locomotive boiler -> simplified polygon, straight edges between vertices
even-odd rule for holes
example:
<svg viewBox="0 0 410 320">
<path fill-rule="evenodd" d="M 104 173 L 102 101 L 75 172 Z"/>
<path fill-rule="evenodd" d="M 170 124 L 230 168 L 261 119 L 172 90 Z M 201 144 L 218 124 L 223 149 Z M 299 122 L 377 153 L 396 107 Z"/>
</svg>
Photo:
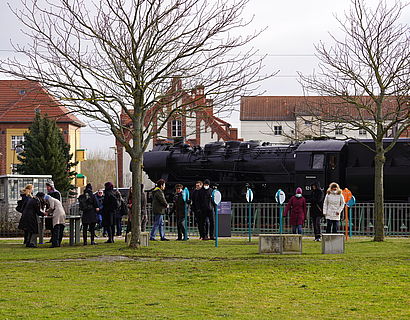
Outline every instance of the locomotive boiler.
<svg viewBox="0 0 410 320">
<path fill-rule="evenodd" d="M 235 202 L 244 202 L 247 184 L 254 190 L 255 202 L 273 202 L 275 193 L 279 188 L 285 191 L 288 197 L 294 193 L 297 186 L 302 187 L 305 195 L 309 195 L 311 183 L 318 182 L 324 189 L 333 181 L 338 182 L 342 188 L 347 187 L 352 191 L 358 201 L 373 201 L 374 192 L 374 155 L 368 147 L 372 147 L 373 142 L 369 140 L 356 141 L 352 140 L 345 141 L 331 140 L 309 140 L 297 144 L 281 145 L 274 145 L 267 143 L 261 144 L 257 141 L 242 141 L 216 142 L 207 144 L 203 147 L 191 147 L 183 143 L 158 145 L 152 151 L 144 153 L 144 170 L 153 182 L 163 177 L 170 188 L 179 183 L 192 188 L 197 180 L 210 179 L 212 185 L 217 185 L 223 195 L 224 200 Z M 386 201 L 410 201 L 410 139 L 400 139 L 392 150 L 386 154 L 386 160 L 384 172 L 385 197 Z M 385 140 L 386 145 L 391 140 Z"/>
</svg>

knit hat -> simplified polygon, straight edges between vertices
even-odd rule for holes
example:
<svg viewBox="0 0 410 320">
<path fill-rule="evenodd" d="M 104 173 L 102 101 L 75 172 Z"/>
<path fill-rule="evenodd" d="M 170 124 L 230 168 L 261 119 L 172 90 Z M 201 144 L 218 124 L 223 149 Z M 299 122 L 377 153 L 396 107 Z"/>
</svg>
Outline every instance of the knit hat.
<svg viewBox="0 0 410 320">
<path fill-rule="evenodd" d="M 50 188 L 54 188 L 54 182 L 51 180 L 50 180 L 46 182 L 46 185 L 52 187 Z"/>
<path fill-rule="evenodd" d="M 106 190 L 114 189 L 112 188 L 114 187 L 113 184 L 110 182 L 106 182 L 104 185 Z"/>
<path fill-rule="evenodd" d="M 92 191 L 92 187 L 91 183 L 87 183 L 86 187 L 84 188 L 87 189 L 88 189 Z"/>
<path fill-rule="evenodd" d="M 296 194 L 302 194 L 302 188 L 298 187 L 296 190 Z"/>
<path fill-rule="evenodd" d="M 204 185 L 210 185 L 210 180 L 209 179 L 205 179 L 204 181 Z"/>
</svg>

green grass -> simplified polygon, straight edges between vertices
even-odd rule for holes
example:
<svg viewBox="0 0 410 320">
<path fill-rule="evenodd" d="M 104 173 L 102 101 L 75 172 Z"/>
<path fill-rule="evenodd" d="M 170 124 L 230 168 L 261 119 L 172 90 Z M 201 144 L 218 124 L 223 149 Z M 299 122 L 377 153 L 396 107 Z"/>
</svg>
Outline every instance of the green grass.
<svg viewBox="0 0 410 320">
<path fill-rule="evenodd" d="M 122 243 L 57 248 L 51 249 L 44 245 L 37 249 L 23 248 L 16 240 L 0 242 L 0 319 L 245 319 L 410 319 L 410 239 L 390 239 L 380 244 L 365 239 L 349 240 L 346 246 L 346 255 L 321 255 L 320 243 L 304 240 L 304 255 L 259 255 L 256 238 L 251 244 L 242 239 L 221 239 L 219 248 L 215 248 L 212 242 L 193 240 L 186 242 L 151 242 L 149 247 L 135 250 L 129 249 Z"/>
</svg>

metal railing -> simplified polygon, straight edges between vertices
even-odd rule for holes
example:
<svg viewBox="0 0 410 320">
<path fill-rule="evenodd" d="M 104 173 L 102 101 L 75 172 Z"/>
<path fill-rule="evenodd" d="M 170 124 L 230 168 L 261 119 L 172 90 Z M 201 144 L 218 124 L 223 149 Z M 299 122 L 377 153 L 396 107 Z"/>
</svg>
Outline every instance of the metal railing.
<svg viewBox="0 0 410 320">
<path fill-rule="evenodd" d="M 279 233 L 279 205 L 275 203 L 232 203 L 231 218 L 231 229 L 232 235 L 245 235 L 248 231 L 248 211 L 250 206 L 252 226 L 251 225 L 252 234 L 255 235 L 262 233 Z M 384 208 L 385 218 L 385 236 L 410 236 L 410 203 L 386 203 Z M 374 204 L 370 203 L 358 203 L 352 209 L 352 236 L 374 236 Z M 21 214 L 15 211 L 15 206 L 8 206 L 0 205 L 0 237 L 14 236 L 18 236 L 22 234 L 21 230 L 17 229 L 18 224 Z M 164 219 L 165 221 L 165 229 L 167 234 L 177 234 L 176 220 L 175 215 L 170 215 L 166 214 Z M 194 216 L 189 215 L 188 220 L 189 236 L 198 236 L 198 230 L 196 225 Z M 304 235 L 313 235 L 313 231 L 309 217 L 309 205 L 308 208 L 308 214 L 306 222 L 303 228 Z M 78 205 L 74 204 L 66 209 L 67 215 L 79 215 Z M 150 205 L 147 206 L 148 218 L 147 232 L 149 231 L 153 220 L 153 216 Z M 289 216 L 283 219 L 284 233 L 290 233 Z M 341 221 L 340 231 L 344 230 L 344 220 Z M 325 221 L 322 221 L 322 231 L 325 227 Z M 123 218 L 124 228 L 126 223 L 126 217 Z"/>
</svg>

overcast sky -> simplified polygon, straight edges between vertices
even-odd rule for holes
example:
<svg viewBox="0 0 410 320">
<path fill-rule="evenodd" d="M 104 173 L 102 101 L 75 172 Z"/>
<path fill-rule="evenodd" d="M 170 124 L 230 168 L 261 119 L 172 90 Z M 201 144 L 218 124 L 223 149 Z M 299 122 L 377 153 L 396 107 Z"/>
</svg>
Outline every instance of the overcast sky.
<svg viewBox="0 0 410 320">
<path fill-rule="evenodd" d="M 331 44 L 328 33 L 341 34 L 334 15 L 342 16 L 344 11 L 350 7 L 350 0 L 291 0 L 283 1 L 261 0 L 251 0 L 244 14 L 249 17 L 254 16 L 254 21 L 251 29 L 259 29 L 267 27 L 266 31 L 253 43 L 254 47 L 259 49 L 261 54 L 269 54 L 265 62 L 267 71 L 280 70 L 277 76 L 262 83 L 262 88 L 266 95 L 302 95 L 302 91 L 297 80 L 297 70 L 307 74 L 311 73 L 316 65 L 314 45 L 321 41 Z M 17 43 L 25 41 L 21 34 L 20 27 L 16 19 L 7 6 L 7 0 L 0 0 L 0 51 L 0 58 L 8 57 L 11 48 L 10 39 Z M 90 127 L 82 129 L 82 147 L 92 150 L 106 149 L 114 144 L 114 139 L 110 137 L 103 137 L 96 134 Z M 236 112 L 229 120 L 234 126 L 239 127 L 239 112 Z M 403 19 L 407 24 L 410 20 L 410 13 L 408 9 Z M 12 6 L 18 6 L 19 0 L 10 1 Z M 379 1 L 369 0 L 369 4 L 374 5 Z M 393 0 L 387 2 L 392 4 Z"/>
</svg>

